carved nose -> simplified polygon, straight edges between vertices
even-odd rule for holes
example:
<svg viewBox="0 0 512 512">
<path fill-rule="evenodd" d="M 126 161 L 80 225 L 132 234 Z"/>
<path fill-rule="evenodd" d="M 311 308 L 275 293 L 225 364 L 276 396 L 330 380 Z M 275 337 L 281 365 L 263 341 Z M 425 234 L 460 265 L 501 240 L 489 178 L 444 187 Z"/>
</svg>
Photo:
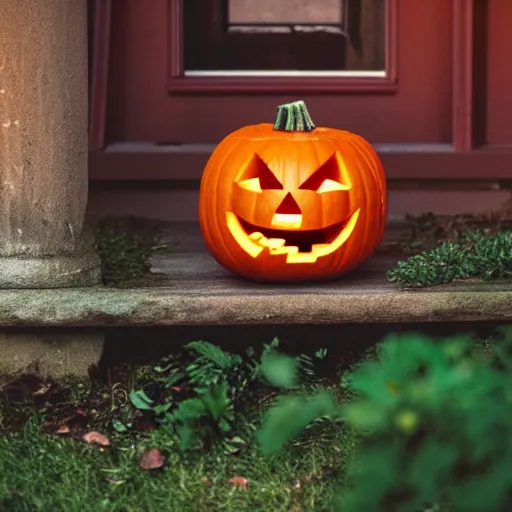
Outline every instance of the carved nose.
<svg viewBox="0 0 512 512">
<path fill-rule="evenodd" d="M 302 223 L 302 214 L 299 206 L 291 194 L 292 193 L 288 193 L 283 200 L 277 209 L 272 219 L 271 224 L 273 227 L 282 228 L 299 228 Z"/>
</svg>

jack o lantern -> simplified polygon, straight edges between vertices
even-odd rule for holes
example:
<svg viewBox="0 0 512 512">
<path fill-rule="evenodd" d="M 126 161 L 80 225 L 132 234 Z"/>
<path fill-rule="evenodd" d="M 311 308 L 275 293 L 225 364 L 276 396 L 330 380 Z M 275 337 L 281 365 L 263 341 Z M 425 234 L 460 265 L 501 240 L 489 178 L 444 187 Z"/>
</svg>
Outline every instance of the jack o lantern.
<svg viewBox="0 0 512 512">
<path fill-rule="evenodd" d="M 243 127 L 225 137 L 212 153 L 203 172 L 199 195 L 199 222 L 207 248 L 218 262 L 232 272 L 253 280 L 274 282 L 320 280 L 336 277 L 353 269 L 371 255 L 383 236 L 387 207 L 387 195 L 384 171 L 380 160 L 370 144 L 360 136 L 350 132 L 331 128 L 315 127 L 303 101 L 278 106 L 275 124 L 267 123 Z"/>
</svg>

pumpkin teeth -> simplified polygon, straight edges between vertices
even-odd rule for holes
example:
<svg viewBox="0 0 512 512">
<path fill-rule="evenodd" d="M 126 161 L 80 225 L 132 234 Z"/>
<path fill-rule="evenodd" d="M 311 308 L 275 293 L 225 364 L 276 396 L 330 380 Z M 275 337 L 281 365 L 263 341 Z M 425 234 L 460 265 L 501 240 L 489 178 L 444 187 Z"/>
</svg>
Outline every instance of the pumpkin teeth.
<svg viewBox="0 0 512 512">
<path fill-rule="evenodd" d="M 268 238 L 264 236 L 261 232 L 254 232 L 249 235 L 249 239 L 253 242 L 258 244 L 263 247 L 267 247 L 272 250 L 285 246 L 286 240 L 282 238 Z"/>
<path fill-rule="evenodd" d="M 262 238 L 266 239 L 266 237 L 260 232 L 253 232 L 248 236 L 251 241 L 256 242 L 260 241 Z"/>
<path fill-rule="evenodd" d="M 307 232 L 279 230 L 273 229 L 262 229 L 240 220 L 241 225 L 250 241 L 260 247 L 269 249 L 272 254 L 294 254 L 298 253 L 307 254 L 312 252 L 315 247 L 319 250 L 324 250 L 328 248 L 331 241 L 335 239 L 345 226 L 346 222 L 336 224 L 328 228 L 315 230 Z"/>
<path fill-rule="evenodd" d="M 279 238 L 271 238 L 269 239 L 265 237 L 264 237 L 258 242 L 265 247 L 269 247 L 271 249 L 279 248 L 284 246 L 286 242 L 285 239 Z"/>
<path fill-rule="evenodd" d="M 293 254 L 298 254 L 299 250 L 297 246 L 284 246 L 280 247 L 270 248 L 269 250 L 272 255 Z"/>
</svg>

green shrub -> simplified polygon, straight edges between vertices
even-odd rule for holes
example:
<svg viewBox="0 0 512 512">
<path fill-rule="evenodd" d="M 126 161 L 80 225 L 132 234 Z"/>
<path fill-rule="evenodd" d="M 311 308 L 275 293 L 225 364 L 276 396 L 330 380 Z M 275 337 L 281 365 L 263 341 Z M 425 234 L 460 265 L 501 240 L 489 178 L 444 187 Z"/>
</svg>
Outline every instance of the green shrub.
<svg viewBox="0 0 512 512">
<path fill-rule="evenodd" d="M 512 232 L 506 232 L 489 235 L 476 231 L 461 235 L 458 243 L 444 242 L 439 246 L 430 251 L 412 256 L 404 261 L 399 261 L 395 267 L 387 272 L 388 281 L 403 286 L 414 287 L 431 286 L 444 284 L 457 280 L 472 278 L 477 278 L 485 280 L 508 279 L 512 278 Z"/>
<path fill-rule="evenodd" d="M 274 451 L 301 432 L 305 423 L 319 415 L 340 418 L 357 433 L 358 441 L 352 460 L 347 462 L 347 486 L 340 495 L 336 508 L 345 512 L 447 510 L 451 512 L 494 512 L 510 510 L 512 506 L 512 369 L 510 354 L 511 336 L 507 332 L 505 337 L 498 338 L 496 350 L 490 352 L 477 349 L 471 337 L 459 336 L 438 343 L 421 334 L 392 335 L 379 344 L 376 358 L 364 361 L 344 379 L 344 385 L 353 397 L 346 403 L 338 403 L 323 393 L 310 398 L 288 397 L 288 403 L 279 402 L 268 411 L 258 435 L 259 442 L 266 452 Z M 301 406 L 295 406 L 296 415 L 291 414 L 291 400 L 302 400 Z"/>
<path fill-rule="evenodd" d="M 277 380 L 268 372 L 262 373 L 262 360 L 266 367 L 273 367 L 274 357 L 278 358 L 277 365 L 281 367 L 283 356 L 286 363 L 290 360 L 297 377 L 308 384 L 315 372 L 315 361 L 325 358 L 326 349 L 317 350 L 313 357 L 303 354 L 293 358 L 276 353 L 280 341 L 275 337 L 270 343 L 264 344 L 260 358 L 256 359 L 254 351 L 251 347 L 242 355 L 228 352 L 207 341 L 193 341 L 185 345 L 184 358 L 170 356 L 162 359 L 146 377 L 147 385 L 129 391 L 130 407 L 124 409 L 124 414 L 114 420 L 114 427 L 120 432 L 127 432 L 132 426 L 132 407 L 139 413 L 150 415 L 154 421 L 174 434 L 181 449 L 186 450 L 211 448 L 215 445 L 229 452 L 236 452 L 247 441 L 234 433 L 238 426 L 245 432 L 248 426 L 247 410 L 254 404 L 255 394 L 271 386 L 278 387 L 287 383 Z"/>
</svg>

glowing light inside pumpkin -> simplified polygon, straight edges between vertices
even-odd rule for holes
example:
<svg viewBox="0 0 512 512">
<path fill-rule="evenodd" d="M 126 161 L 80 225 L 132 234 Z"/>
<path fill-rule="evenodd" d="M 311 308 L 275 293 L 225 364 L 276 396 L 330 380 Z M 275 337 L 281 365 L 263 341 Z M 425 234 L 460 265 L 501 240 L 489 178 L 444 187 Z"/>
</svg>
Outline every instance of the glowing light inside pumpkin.
<svg viewBox="0 0 512 512">
<path fill-rule="evenodd" d="M 324 179 L 320 186 L 316 191 L 320 194 L 340 190 L 350 190 L 351 187 L 337 181 L 330 179 Z M 243 188 L 257 193 L 261 193 L 262 191 L 260 180 L 258 177 L 246 179 L 239 182 L 239 185 Z"/>
<path fill-rule="evenodd" d="M 247 179 L 240 182 L 239 183 L 240 186 L 245 189 L 249 190 L 253 192 L 261 193 L 262 191 L 261 187 L 260 180 L 258 177 L 254 177 L 256 178 Z"/>
<path fill-rule="evenodd" d="M 289 214 L 275 213 L 271 221 L 271 226 L 279 228 L 300 228 L 302 221 L 302 214 Z"/>
<path fill-rule="evenodd" d="M 351 235 L 356 225 L 360 212 L 360 208 L 354 212 L 350 218 L 333 241 L 329 243 L 313 244 L 310 252 L 299 252 L 299 246 L 286 246 L 286 240 L 283 238 L 267 238 L 261 233 L 256 231 L 251 233 L 245 231 L 236 215 L 232 212 L 226 212 L 226 223 L 231 234 L 243 250 L 248 253 L 251 257 L 256 258 L 266 247 L 272 255 L 281 255 L 286 254 L 286 263 L 315 263 L 319 257 L 328 255 L 339 249 L 347 240 Z"/>
<path fill-rule="evenodd" d="M 349 190 L 352 188 L 348 186 L 331 179 L 325 179 L 317 190 L 317 193 L 321 194 L 327 192 L 335 191 L 340 190 Z"/>
</svg>

